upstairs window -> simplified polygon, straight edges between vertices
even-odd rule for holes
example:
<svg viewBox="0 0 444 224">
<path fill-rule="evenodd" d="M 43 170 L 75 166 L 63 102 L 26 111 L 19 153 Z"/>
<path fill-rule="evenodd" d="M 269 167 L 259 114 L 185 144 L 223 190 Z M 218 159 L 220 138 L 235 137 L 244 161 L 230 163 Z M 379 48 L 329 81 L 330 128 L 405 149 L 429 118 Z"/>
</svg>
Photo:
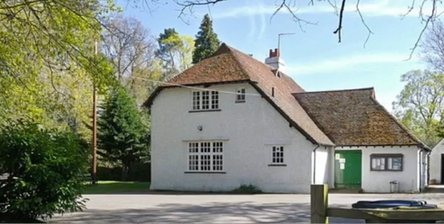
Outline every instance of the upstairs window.
<svg viewBox="0 0 444 224">
<path fill-rule="evenodd" d="M 219 109 L 219 95 L 217 91 L 193 91 L 192 96 L 192 101 L 193 101 L 192 105 L 192 109 L 196 111 L 203 110 L 215 110 Z"/>
<path fill-rule="evenodd" d="M 272 149 L 272 164 L 284 164 L 284 147 L 282 146 L 273 146 Z"/>
<path fill-rule="evenodd" d="M 245 102 L 245 90 L 243 87 L 242 89 L 238 89 L 237 91 L 236 98 L 236 102 Z"/>
</svg>

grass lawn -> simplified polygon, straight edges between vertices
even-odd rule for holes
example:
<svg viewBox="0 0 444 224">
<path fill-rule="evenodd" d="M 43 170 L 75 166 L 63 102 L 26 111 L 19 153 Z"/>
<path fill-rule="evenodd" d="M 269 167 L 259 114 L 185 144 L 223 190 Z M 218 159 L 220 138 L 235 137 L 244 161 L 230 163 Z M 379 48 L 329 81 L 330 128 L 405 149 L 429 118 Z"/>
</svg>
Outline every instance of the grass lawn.
<svg viewBox="0 0 444 224">
<path fill-rule="evenodd" d="M 127 181 L 129 182 L 115 181 L 99 181 L 94 185 L 89 184 L 91 183 L 86 183 L 83 192 L 83 194 L 110 194 L 127 193 L 140 192 L 144 192 L 149 190 L 150 184 L 149 182 L 133 182 Z"/>
</svg>

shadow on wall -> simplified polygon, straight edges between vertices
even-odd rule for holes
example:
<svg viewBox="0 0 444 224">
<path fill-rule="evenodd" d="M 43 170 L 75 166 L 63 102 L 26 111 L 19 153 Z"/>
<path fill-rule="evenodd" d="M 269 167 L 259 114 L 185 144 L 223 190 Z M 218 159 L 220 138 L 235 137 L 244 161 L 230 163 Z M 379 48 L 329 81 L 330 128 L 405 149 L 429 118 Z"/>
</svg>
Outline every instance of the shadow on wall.
<svg viewBox="0 0 444 224">
<path fill-rule="evenodd" d="M 88 222 L 93 223 L 136 223 L 159 222 L 181 223 L 185 222 L 192 223 L 198 222 L 215 223 L 262 223 L 266 222 L 281 223 L 310 222 L 310 209 L 309 204 L 303 203 L 294 204 L 284 203 L 274 203 L 257 205 L 249 202 L 242 202 L 240 203 L 211 203 L 200 205 L 174 204 L 162 204 L 154 208 L 140 209 L 112 210 L 86 210 L 82 213 L 67 214 L 61 217 L 57 217 L 49 222 L 55 222 L 84 223 Z M 356 223 L 361 221 L 359 220 L 335 219 L 330 219 L 330 223 Z"/>
</svg>

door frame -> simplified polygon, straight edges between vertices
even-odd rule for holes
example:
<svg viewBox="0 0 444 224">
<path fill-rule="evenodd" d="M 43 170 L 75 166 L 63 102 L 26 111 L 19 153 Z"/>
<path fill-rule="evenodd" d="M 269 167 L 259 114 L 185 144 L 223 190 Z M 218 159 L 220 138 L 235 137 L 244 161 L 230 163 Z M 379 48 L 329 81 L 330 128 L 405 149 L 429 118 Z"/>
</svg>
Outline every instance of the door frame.
<svg viewBox="0 0 444 224">
<path fill-rule="evenodd" d="M 363 155 L 362 149 L 353 149 L 347 150 L 349 149 L 344 150 L 340 149 L 335 149 L 333 152 L 333 187 L 339 189 L 351 189 L 350 187 L 342 186 L 344 187 L 337 188 L 336 175 L 336 169 L 337 165 L 336 158 L 336 153 L 339 152 L 359 152 L 360 156 L 361 171 L 360 174 L 360 183 L 358 188 L 361 189 L 362 187 L 362 177 L 363 171 L 362 173 L 363 165 L 363 159 L 362 155 Z"/>
</svg>

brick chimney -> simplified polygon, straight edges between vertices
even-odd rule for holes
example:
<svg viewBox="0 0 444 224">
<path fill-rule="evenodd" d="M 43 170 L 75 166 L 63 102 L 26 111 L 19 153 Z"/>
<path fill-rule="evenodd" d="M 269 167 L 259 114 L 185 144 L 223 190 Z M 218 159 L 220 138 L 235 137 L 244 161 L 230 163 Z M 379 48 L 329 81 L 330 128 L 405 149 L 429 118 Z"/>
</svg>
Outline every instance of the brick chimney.
<svg viewBox="0 0 444 224">
<path fill-rule="evenodd" d="M 265 59 L 265 63 L 270 66 L 277 70 L 285 73 L 285 64 L 284 60 L 280 57 L 280 54 L 279 49 L 275 48 L 274 50 L 272 49 L 269 50 L 269 57 Z"/>
</svg>

